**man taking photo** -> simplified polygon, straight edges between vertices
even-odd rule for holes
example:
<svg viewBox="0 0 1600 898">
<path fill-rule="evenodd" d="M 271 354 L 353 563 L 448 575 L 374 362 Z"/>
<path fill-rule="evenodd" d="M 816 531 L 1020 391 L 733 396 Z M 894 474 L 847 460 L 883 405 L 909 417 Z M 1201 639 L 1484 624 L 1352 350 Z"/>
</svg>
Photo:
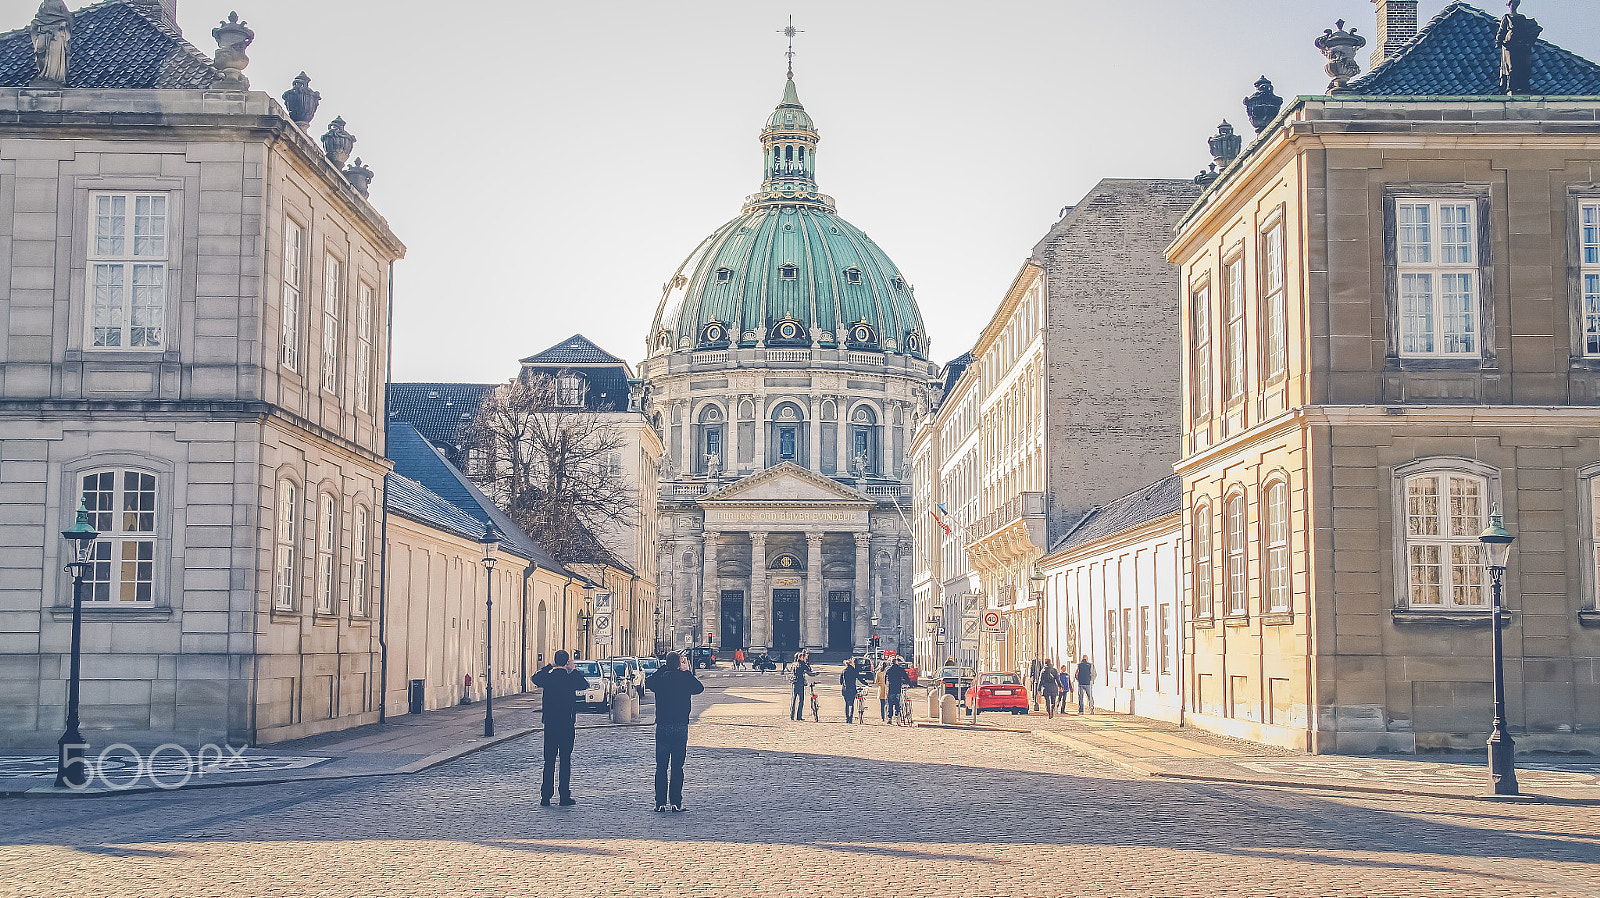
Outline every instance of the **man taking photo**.
<svg viewBox="0 0 1600 898">
<path fill-rule="evenodd" d="M 560 806 L 571 806 L 577 804 L 570 793 L 571 757 L 575 736 L 575 721 L 580 696 L 590 687 L 586 678 L 574 670 L 576 664 L 566 650 L 558 650 L 554 656 L 554 663 L 539 670 L 529 679 L 542 690 L 542 712 L 544 727 L 544 763 L 540 805 L 548 807 L 555 792 L 555 773 L 558 760 L 560 768 L 559 784 Z"/>
</svg>

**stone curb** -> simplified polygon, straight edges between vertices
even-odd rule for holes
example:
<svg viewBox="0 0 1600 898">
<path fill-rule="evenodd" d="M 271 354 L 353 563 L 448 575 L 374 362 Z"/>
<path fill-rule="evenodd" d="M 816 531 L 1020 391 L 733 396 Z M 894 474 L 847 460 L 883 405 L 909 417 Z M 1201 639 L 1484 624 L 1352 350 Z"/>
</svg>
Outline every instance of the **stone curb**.
<svg viewBox="0 0 1600 898">
<path fill-rule="evenodd" d="M 1033 732 L 1036 737 L 1058 744 L 1128 772 L 1152 778 L 1233 785 L 1245 785 L 1266 788 L 1307 789 L 1385 795 L 1443 798 L 1462 800 L 1506 801 L 1583 806 L 1600 806 L 1600 799 L 1591 799 L 1533 795 L 1506 796 L 1470 794 L 1440 790 L 1389 787 L 1305 779 L 1291 779 L 1272 781 L 1215 775 L 1184 773 L 1133 760 L 1104 749 L 1055 733 Z"/>
<path fill-rule="evenodd" d="M 236 787 L 288 784 L 405 775 L 421 772 L 478 752 L 543 730 L 542 726 L 522 728 L 490 738 L 481 738 L 470 743 L 438 752 L 398 768 L 389 770 L 276 777 L 258 779 L 209 782 L 194 782 L 171 788 L 144 786 L 121 789 L 56 790 L 53 786 L 0 792 L 0 799 L 88 799 L 120 795 L 132 795 Z M 644 723 L 633 724 L 602 723 L 581 725 L 576 729 L 626 728 L 653 725 Z"/>
</svg>

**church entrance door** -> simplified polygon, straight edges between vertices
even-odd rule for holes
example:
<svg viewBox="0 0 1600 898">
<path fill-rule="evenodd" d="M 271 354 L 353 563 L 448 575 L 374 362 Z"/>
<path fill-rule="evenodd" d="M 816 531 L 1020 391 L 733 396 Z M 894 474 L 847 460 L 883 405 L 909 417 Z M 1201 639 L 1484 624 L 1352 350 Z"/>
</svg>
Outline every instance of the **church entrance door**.
<svg viewBox="0 0 1600 898">
<path fill-rule="evenodd" d="M 854 649 L 853 641 L 851 593 L 845 591 L 829 591 L 828 633 L 827 644 L 829 652 L 850 652 Z"/>
<path fill-rule="evenodd" d="M 735 649 L 744 648 L 745 641 L 744 593 L 740 590 L 724 590 L 721 594 L 721 638 L 719 646 L 729 657 Z"/>
<path fill-rule="evenodd" d="M 772 648 L 774 652 L 797 652 L 800 647 L 800 589 L 774 589 L 772 593 Z"/>
</svg>

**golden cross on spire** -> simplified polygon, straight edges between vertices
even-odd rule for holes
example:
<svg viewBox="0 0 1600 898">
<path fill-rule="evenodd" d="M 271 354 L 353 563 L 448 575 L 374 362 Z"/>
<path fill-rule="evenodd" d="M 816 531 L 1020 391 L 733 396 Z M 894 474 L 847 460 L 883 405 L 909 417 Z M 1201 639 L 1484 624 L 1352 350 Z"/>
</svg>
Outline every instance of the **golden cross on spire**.
<svg viewBox="0 0 1600 898">
<path fill-rule="evenodd" d="M 795 54 L 793 48 L 794 37 L 798 34 L 804 32 L 793 25 L 793 18 L 790 14 L 787 26 L 777 32 L 785 36 L 788 40 L 788 47 L 786 55 L 788 62 L 788 77 L 791 81 L 793 77 L 793 59 Z"/>
</svg>

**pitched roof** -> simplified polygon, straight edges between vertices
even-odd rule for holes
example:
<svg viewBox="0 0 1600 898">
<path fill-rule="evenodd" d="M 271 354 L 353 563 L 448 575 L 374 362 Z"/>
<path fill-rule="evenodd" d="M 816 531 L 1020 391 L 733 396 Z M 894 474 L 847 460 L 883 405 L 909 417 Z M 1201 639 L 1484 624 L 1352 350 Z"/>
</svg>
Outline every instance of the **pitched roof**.
<svg viewBox="0 0 1600 898">
<path fill-rule="evenodd" d="M 386 503 L 390 511 L 471 540 L 480 540 L 484 532 L 484 523 L 416 481 L 398 474 L 390 473 L 386 480 Z"/>
<path fill-rule="evenodd" d="M 567 339 L 536 354 L 521 360 L 521 364 L 538 366 L 542 367 L 584 365 L 627 365 L 625 361 L 607 352 L 580 334 L 575 334 Z"/>
<path fill-rule="evenodd" d="M 66 87 L 94 89 L 205 89 L 221 75 L 208 56 L 187 42 L 173 25 L 164 21 L 157 10 L 122 0 L 109 0 L 73 12 Z M 0 87 L 26 87 L 37 77 L 31 39 L 26 27 L 0 35 Z"/>
<path fill-rule="evenodd" d="M 1348 94 L 1372 96 L 1493 96 L 1503 94 L 1499 86 L 1501 52 L 1496 45 L 1500 20 L 1464 2 L 1451 3 L 1398 52 L 1369 73 L 1349 84 Z M 1531 85 L 1533 96 L 1600 96 L 1600 66 L 1544 40 L 1538 40 L 1533 51 Z"/>
<path fill-rule="evenodd" d="M 1052 553 L 1092 542 L 1122 533 L 1154 520 L 1181 511 L 1182 479 L 1179 474 L 1172 474 L 1152 484 L 1102 506 L 1097 506 L 1070 531 L 1050 549 Z"/>
<path fill-rule="evenodd" d="M 430 443 L 443 449 L 450 458 L 458 457 L 456 447 L 462 442 L 466 429 L 486 396 L 499 386 L 493 384 L 420 383 L 398 383 L 389 385 L 387 392 L 387 407 L 390 421 L 412 424 Z"/>
<path fill-rule="evenodd" d="M 481 537 L 485 520 L 491 522 L 503 536 L 503 543 L 542 568 L 564 575 L 570 573 L 521 529 L 410 424 L 390 421 L 387 430 L 387 455 L 394 463 L 396 473 L 419 483 L 441 499 L 464 512 L 472 518 Z"/>
</svg>

